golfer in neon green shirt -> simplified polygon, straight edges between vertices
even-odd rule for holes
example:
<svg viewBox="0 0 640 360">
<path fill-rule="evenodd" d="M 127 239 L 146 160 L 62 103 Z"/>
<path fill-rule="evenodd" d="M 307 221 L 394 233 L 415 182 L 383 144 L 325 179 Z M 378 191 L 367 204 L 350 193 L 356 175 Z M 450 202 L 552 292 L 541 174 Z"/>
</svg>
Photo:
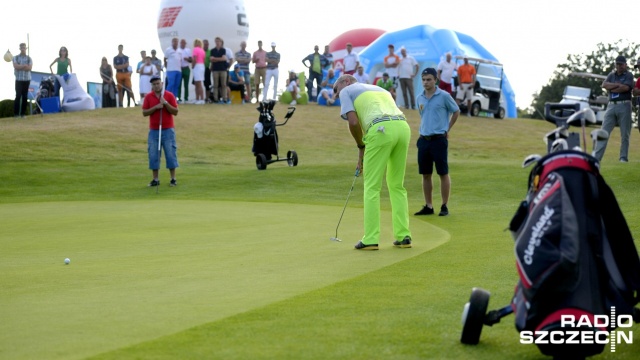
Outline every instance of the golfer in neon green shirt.
<svg viewBox="0 0 640 360">
<path fill-rule="evenodd" d="M 351 75 L 342 75 L 334 85 L 334 94 L 339 95 L 341 106 L 341 117 L 348 121 L 350 132 L 356 142 L 359 152 L 357 168 L 364 176 L 364 236 L 354 247 L 358 250 L 377 250 L 380 238 L 380 192 L 386 169 L 386 178 L 392 209 L 392 218 L 394 238 L 394 247 L 411 248 L 411 234 L 409 228 L 409 218 L 407 193 L 404 187 L 404 179 L 411 132 L 403 113 L 399 110 L 389 92 L 375 85 L 361 84 Z"/>
</svg>

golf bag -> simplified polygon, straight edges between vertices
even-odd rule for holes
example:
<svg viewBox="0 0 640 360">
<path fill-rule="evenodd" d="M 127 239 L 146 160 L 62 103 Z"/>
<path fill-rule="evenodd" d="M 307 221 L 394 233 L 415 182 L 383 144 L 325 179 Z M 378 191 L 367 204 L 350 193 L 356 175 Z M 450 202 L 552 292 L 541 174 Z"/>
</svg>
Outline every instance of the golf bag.
<svg viewBox="0 0 640 360">
<path fill-rule="evenodd" d="M 36 101 L 38 105 L 36 112 L 40 112 L 42 105 L 40 101 L 41 99 L 56 96 L 55 91 L 55 81 L 53 76 L 47 76 L 42 78 L 36 95 Z"/>
<path fill-rule="evenodd" d="M 267 160 L 271 160 L 271 155 L 278 155 L 278 137 L 276 129 L 276 121 L 273 113 L 273 109 L 276 103 L 273 99 L 269 101 L 264 101 L 259 103 L 259 107 L 257 109 L 260 113 L 258 122 L 254 126 L 254 138 L 252 151 L 256 157 L 259 154 L 264 154 Z"/>
<path fill-rule="evenodd" d="M 43 77 L 40 83 L 38 93 L 38 97 L 41 98 L 46 98 L 55 96 L 55 85 L 53 77 L 49 76 L 50 77 Z"/>
<path fill-rule="evenodd" d="M 640 260 L 629 229 L 612 191 L 599 173 L 599 163 L 593 156 L 577 151 L 569 150 L 549 154 L 539 160 L 530 173 L 526 200 L 522 202 L 509 227 L 515 240 L 516 265 L 520 279 L 516 287 L 511 307 L 516 317 L 515 324 L 518 331 L 535 331 L 562 332 L 568 340 L 567 331 L 593 332 L 616 330 L 611 321 L 606 329 L 583 325 L 572 328 L 561 326 L 561 316 L 572 315 L 577 319 L 587 317 L 594 325 L 594 315 L 610 315 L 613 306 L 617 315 L 632 315 L 635 322 L 640 322 L 640 311 L 634 307 L 640 300 Z M 550 340 L 547 344 L 537 344 L 542 354 L 560 357 L 584 357 L 602 353 L 605 344 L 553 344 Z"/>
</svg>

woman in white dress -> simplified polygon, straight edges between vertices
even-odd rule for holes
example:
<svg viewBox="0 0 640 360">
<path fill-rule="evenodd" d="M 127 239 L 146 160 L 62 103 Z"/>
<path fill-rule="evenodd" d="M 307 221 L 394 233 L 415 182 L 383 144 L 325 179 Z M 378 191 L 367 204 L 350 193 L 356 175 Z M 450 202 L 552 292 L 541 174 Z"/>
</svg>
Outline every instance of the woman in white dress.
<svg viewBox="0 0 640 360">
<path fill-rule="evenodd" d="M 140 72 L 140 92 L 143 97 L 147 94 L 151 92 L 151 86 L 150 82 L 151 76 L 156 75 L 158 72 L 156 66 L 151 63 L 151 57 L 147 56 L 144 63 L 141 67 Z"/>
</svg>

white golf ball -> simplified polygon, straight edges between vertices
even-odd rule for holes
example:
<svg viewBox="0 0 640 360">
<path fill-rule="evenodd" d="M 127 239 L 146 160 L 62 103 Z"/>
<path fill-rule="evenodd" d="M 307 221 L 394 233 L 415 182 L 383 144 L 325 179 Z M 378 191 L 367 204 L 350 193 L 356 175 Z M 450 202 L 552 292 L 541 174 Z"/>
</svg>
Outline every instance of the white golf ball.
<svg viewBox="0 0 640 360">
<path fill-rule="evenodd" d="M 68 265 L 69 263 L 70 265 L 70 259 L 69 258 L 65 258 L 64 263 Z"/>
</svg>

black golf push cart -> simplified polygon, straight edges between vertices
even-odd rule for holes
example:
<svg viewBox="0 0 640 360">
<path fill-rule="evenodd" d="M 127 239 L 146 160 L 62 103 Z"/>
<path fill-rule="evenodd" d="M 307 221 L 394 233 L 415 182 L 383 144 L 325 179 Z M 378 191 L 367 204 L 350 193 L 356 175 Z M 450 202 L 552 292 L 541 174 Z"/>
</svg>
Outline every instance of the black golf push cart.
<svg viewBox="0 0 640 360">
<path fill-rule="evenodd" d="M 599 171 L 599 160 L 585 152 L 561 146 L 544 156 L 527 156 L 522 167 L 534 165 L 529 175 L 527 195 L 518 208 L 509 225 L 515 244 L 515 263 L 519 278 L 510 304 L 496 310 L 487 311 L 491 294 L 486 290 L 475 287 L 463 309 L 461 342 L 470 345 L 478 344 L 483 326 L 496 324 L 504 317 L 513 313 L 521 344 L 535 344 L 543 354 L 558 359 L 580 359 L 600 353 L 607 347 L 613 351 L 616 344 L 625 344 L 618 335 L 625 332 L 634 323 L 640 322 L 640 311 L 636 306 L 640 300 L 640 260 L 630 231 L 612 190 L 605 182 Z"/>
<path fill-rule="evenodd" d="M 297 108 L 289 106 L 284 123 L 278 125 L 273 114 L 273 109 L 276 103 L 274 100 L 260 102 L 257 109 L 260 113 L 259 120 L 254 126 L 254 134 L 252 151 L 256 159 L 256 166 L 258 170 L 266 170 L 268 164 L 280 161 L 287 161 L 289 166 L 297 166 L 298 162 L 298 156 L 295 150 L 288 150 L 286 158 L 279 158 L 279 141 L 276 128 L 279 126 L 284 126 L 292 116 Z"/>
</svg>

